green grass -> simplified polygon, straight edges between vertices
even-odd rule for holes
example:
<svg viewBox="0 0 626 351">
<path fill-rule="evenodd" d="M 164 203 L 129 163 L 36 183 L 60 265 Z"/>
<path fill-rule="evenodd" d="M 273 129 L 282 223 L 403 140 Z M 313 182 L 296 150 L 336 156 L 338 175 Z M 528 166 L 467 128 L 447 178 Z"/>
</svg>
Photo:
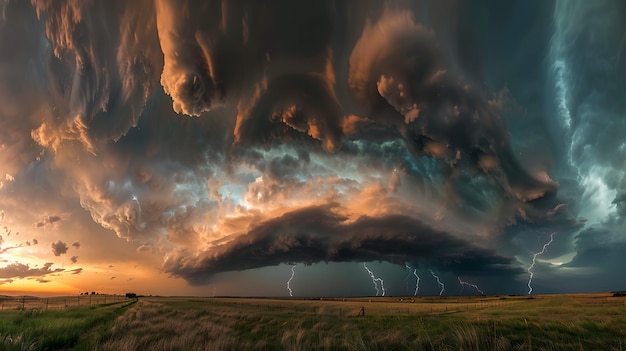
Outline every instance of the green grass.
<svg viewBox="0 0 626 351">
<path fill-rule="evenodd" d="M 0 350 L 10 351 L 15 350 L 60 350 L 70 348 L 80 350 L 92 350 L 97 344 L 97 334 L 91 333 L 93 328 L 111 323 L 128 308 L 133 301 L 124 303 L 116 303 L 95 306 L 73 307 L 63 310 L 53 310 L 47 311 L 39 309 L 28 309 L 21 311 L 14 310 L 0 312 Z"/>
<path fill-rule="evenodd" d="M 437 298 L 418 298 L 409 302 L 390 298 L 333 300 L 306 300 L 195 298 L 141 298 L 138 303 L 123 310 L 116 310 L 117 306 L 76 309 L 38 314 L 13 311 L 0 315 L 0 336 L 21 337 L 20 342 L 8 343 L 8 350 L 215 350 L 626 350 L 626 306 L 623 298 L 613 298 L 606 295 L 553 295 L 528 299 L 524 297 Z M 365 307 L 366 317 L 357 316 L 361 306 Z"/>
</svg>

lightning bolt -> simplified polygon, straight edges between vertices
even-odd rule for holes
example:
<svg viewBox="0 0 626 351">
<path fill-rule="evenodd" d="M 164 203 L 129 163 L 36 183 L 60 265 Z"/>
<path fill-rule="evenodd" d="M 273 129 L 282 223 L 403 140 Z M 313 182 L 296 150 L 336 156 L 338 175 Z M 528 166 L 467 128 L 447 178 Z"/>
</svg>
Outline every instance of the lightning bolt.
<svg viewBox="0 0 626 351">
<path fill-rule="evenodd" d="M 137 217 L 137 221 L 141 229 L 144 229 L 146 225 L 146 224 L 142 222 L 142 210 L 141 205 L 139 201 L 137 196 L 133 194 L 132 197 L 132 201 L 134 201 L 137 205 L 138 213 Z"/>
<path fill-rule="evenodd" d="M 477 290 L 480 294 L 484 296 L 485 295 L 483 291 L 475 284 L 467 283 L 469 282 L 462 281 L 460 277 L 457 277 L 460 284 L 462 288 L 461 293 L 465 285 L 466 286 L 471 287 Z"/>
<path fill-rule="evenodd" d="M 416 269 L 414 269 L 412 273 L 415 276 L 416 280 L 416 286 L 414 292 L 414 296 L 416 296 L 419 290 L 419 285 L 421 280 L 416 271 Z M 406 279 L 407 281 L 407 291 L 408 289 L 408 278 L 411 274 L 410 270 L 412 269 L 411 267 L 405 264 L 405 267 L 409 270 L 409 274 L 408 274 Z"/>
<path fill-rule="evenodd" d="M 431 268 L 430 272 L 432 276 L 436 279 L 438 284 L 441 286 L 441 290 L 439 294 L 439 296 L 443 296 L 442 295 L 445 289 L 445 285 L 441 282 L 439 277 L 436 275 L 435 274 Z"/>
<path fill-rule="evenodd" d="M 528 283 L 527 285 L 529 289 L 528 294 L 529 295 L 533 292 L 532 285 L 532 281 L 534 274 L 533 269 L 536 263 L 536 260 L 538 256 L 544 253 L 549 245 L 553 242 L 555 233 L 554 231 L 550 236 L 550 240 L 545 244 L 543 245 L 542 250 L 538 252 L 533 254 L 532 263 L 528 268 L 527 270 L 529 274 L 529 278 Z"/>
<path fill-rule="evenodd" d="M 295 264 L 291 267 L 291 271 L 292 273 L 288 281 L 287 282 L 287 289 L 289 292 L 289 296 L 292 297 L 293 295 L 293 294 L 292 290 L 290 286 L 291 282 L 293 279 L 295 275 L 295 269 L 296 265 Z"/>
<path fill-rule="evenodd" d="M 376 296 L 378 296 L 382 289 L 382 293 L 381 296 L 385 296 L 385 294 L 384 281 L 380 278 L 376 278 L 371 270 L 367 267 L 366 263 L 363 263 L 363 265 L 366 270 L 372 279 L 374 286 L 376 290 Z M 378 284 L 380 284 L 380 288 L 379 290 Z"/>
<path fill-rule="evenodd" d="M 414 292 L 414 296 L 416 296 L 419 290 L 419 284 L 421 280 L 417 273 L 416 274 L 416 269 L 414 269 L 413 274 L 416 278 L 416 287 Z"/>
<path fill-rule="evenodd" d="M 141 213 L 142 211 L 140 203 L 136 195 L 133 194 L 132 196 L 132 200 L 137 203 L 138 208 L 139 216 L 141 216 Z"/>
</svg>

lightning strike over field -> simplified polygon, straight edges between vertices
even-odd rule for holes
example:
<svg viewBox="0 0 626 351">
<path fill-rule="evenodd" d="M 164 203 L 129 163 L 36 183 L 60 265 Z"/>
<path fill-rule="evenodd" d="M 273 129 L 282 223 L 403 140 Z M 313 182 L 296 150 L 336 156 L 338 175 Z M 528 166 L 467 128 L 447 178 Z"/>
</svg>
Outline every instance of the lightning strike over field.
<svg viewBox="0 0 626 351">
<path fill-rule="evenodd" d="M 416 280 L 416 284 L 414 292 L 414 296 L 416 296 L 419 290 L 419 285 L 421 280 L 418 274 L 416 269 L 413 269 L 413 271 L 411 274 L 411 269 L 413 268 L 405 264 L 406 269 L 409 271 L 406 278 L 405 279 L 407 283 L 407 291 L 408 289 L 408 279 L 411 275 L 415 276 Z"/>
<path fill-rule="evenodd" d="M 457 277 L 460 284 L 462 288 L 461 291 L 462 292 L 464 287 L 466 286 L 474 288 L 478 292 L 482 295 L 484 296 L 486 294 L 475 284 L 469 283 L 462 280 L 461 279 L 460 277 Z"/>
<path fill-rule="evenodd" d="M 540 255 L 544 253 L 549 245 L 553 242 L 555 233 L 554 231 L 550 236 L 550 240 L 547 243 L 543 245 L 542 250 L 538 252 L 533 254 L 532 262 L 530 266 L 529 266 L 527 270 L 529 274 L 529 278 L 528 283 L 527 285 L 529 289 L 528 294 L 529 295 L 533 292 L 532 285 L 532 281 L 534 273 L 532 270 L 534 267 L 536 263 L 536 258 Z"/>
<path fill-rule="evenodd" d="M 436 275 L 435 274 L 431 268 L 430 272 L 432 276 L 436 279 L 438 284 L 440 285 L 441 289 L 439 293 L 439 296 L 443 296 L 442 295 L 445 289 L 445 285 L 441 282 L 440 278 Z"/>
<path fill-rule="evenodd" d="M 376 278 L 371 270 L 367 267 L 366 263 L 363 263 L 363 265 L 366 270 L 370 276 L 373 282 L 374 286 L 376 290 L 376 296 L 377 296 L 382 292 L 381 296 L 385 296 L 385 294 L 384 281 L 380 278 Z M 380 284 L 380 288 L 379 289 L 378 284 Z"/>
<path fill-rule="evenodd" d="M 413 274 L 416 278 L 416 287 L 414 292 L 414 296 L 416 296 L 419 290 L 419 284 L 421 279 L 420 278 L 416 272 L 416 269 L 414 269 L 413 272 Z"/>
<path fill-rule="evenodd" d="M 293 295 L 292 288 L 291 290 L 290 284 L 293 279 L 295 275 L 295 269 L 296 265 L 294 265 L 291 267 L 291 271 L 292 273 L 288 281 L 287 282 L 287 289 L 289 292 L 289 296 L 292 297 Z"/>
<path fill-rule="evenodd" d="M 373 263 L 381 278 L 367 268 L 378 295 L 420 296 L 439 293 L 455 295 L 454 274 L 470 280 L 491 295 L 533 294 L 533 273 L 539 268 L 541 293 L 621 291 L 626 254 L 626 98 L 626 0 L 534 0 L 484 1 L 444 0 L 260 1 L 138 0 L 132 1 L 0 0 L 0 294 L 46 296 L 98 290 L 104 294 L 125 290 L 157 295 L 211 296 L 212 284 L 220 282 L 220 296 L 294 296 L 295 264 L 312 266 L 300 272 L 298 296 L 371 296 L 371 287 L 359 272 L 363 263 Z M 540 251 L 553 231 L 558 240 L 543 259 Z M 307 272 L 328 278 L 308 285 Z M 115 264 L 104 282 L 104 265 Z"/>
</svg>

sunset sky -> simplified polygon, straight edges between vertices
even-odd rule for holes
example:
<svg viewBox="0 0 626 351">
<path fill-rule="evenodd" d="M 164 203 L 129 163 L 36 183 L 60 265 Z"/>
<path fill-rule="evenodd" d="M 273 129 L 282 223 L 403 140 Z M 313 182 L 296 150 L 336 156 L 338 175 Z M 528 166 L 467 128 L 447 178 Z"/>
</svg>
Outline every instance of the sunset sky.
<svg viewBox="0 0 626 351">
<path fill-rule="evenodd" d="M 0 294 L 58 295 L 85 292 L 184 295 L 252 295 L 341 296 L 382 294 L 382 287 L 368 274 L 383 280 L 386 295 L 437 295 L 444 284 L 443 295 L 476 294 L 479 288 L 487 294 L 555 293 L 626 290 L 626 45 L 626 2 L 619 0 L 472 0 L 218 1 L 196 0 L 0 0 Z"/>
</svg>

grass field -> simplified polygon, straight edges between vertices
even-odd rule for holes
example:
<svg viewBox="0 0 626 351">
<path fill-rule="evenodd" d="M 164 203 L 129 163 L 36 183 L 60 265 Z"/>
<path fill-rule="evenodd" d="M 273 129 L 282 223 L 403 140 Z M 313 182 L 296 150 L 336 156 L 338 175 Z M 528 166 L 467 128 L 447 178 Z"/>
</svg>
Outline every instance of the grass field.
<svg viewBox="0 0 626 351">
<path fill-rule="evenodd" d="M 126 301 L 98 305 L 69 307 L 62 310 L 6 310 L 0 313 L 0 350 L 322 350 L 626 350 L 626 303 L 624 297 L 613 297 L 608 294 L 589 295 L 549 295 L 530 298 L 510 296 L 494 297 L 464 297 L 366 298 L 310 300 L 283 299 L 149 297 L 140 298 L 137 303 Z M 366 316 L 358 316 L 363 306 Z"/>
</svg>

